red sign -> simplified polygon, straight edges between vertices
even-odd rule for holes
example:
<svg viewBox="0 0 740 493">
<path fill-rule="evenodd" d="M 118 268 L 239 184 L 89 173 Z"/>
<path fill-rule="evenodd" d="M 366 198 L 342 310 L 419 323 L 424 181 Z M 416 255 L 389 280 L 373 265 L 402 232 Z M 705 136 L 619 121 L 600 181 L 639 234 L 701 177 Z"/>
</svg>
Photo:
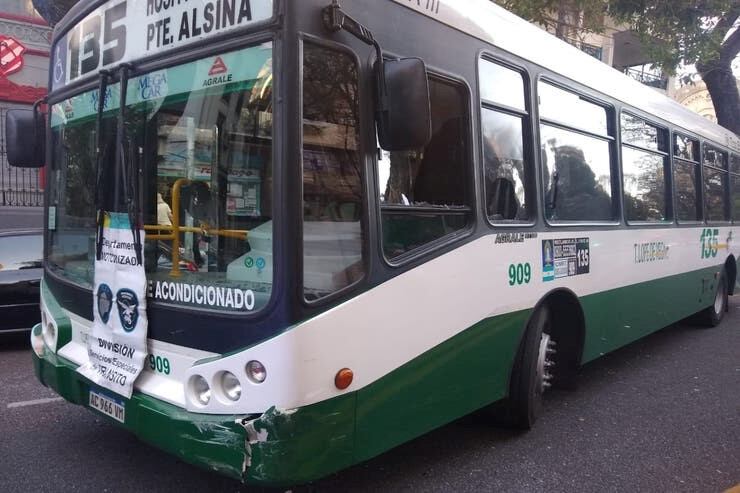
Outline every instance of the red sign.
<svg viewBox="0 0 740 493">
<path fill-rule="evenodd" d="M 26 47 L 12 37 L 0 35 L 0 76 L 5 77 L 20 70 L 23 65 L 23 59 L 22 55 L 26 51 Z"/>
<path fill-rule="evenodd" d="M 220 57 L 216 57 L 213 64 L 208 73 L 209 76 L 212 76 L 228 72 L 228 69 L 226 65 Z"/>
</svg>

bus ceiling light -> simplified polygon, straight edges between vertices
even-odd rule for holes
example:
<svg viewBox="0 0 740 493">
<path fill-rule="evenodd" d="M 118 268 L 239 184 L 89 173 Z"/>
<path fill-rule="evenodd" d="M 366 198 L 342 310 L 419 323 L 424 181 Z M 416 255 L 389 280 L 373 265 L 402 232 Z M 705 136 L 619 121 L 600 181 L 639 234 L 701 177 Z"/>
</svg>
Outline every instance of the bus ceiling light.
<svg viewBox="0 0 740 493">
<path fill-rule="evenodd" d="M 206 406 L 210 402 L 211 396 L 211 390 L 209 385 L 205 378 L 199 375 L 194 375 L 190 380 L 190 389 L 196 403 L 201 406 Z"/>
<path fill-rule="evenodd" d="M 343 368 L 336 374 L 335 379 L 335 386 L 340 390 L 344 390 L 348 388 L 351 384 L 353 380 L 353 371 L 347 368 Z"/>
<path fill-rule="evenodd" d="M 248 377 L 250 381 L 256 384 L 262 384 L 266 379 L 266 369 L 262 363 L 256 360 L 252 360 L 247 363 L 246 368 L 246 372 Z"/>
<path fill-rule="evenodd" d="M 232 373 L 227 371 L 223 371 L 220 377 L 219 382 L 224 396 L 231 401 L 236 402 L 241 398 L 242 392 L 241 384 L 238 378 Z"/>
</svg>

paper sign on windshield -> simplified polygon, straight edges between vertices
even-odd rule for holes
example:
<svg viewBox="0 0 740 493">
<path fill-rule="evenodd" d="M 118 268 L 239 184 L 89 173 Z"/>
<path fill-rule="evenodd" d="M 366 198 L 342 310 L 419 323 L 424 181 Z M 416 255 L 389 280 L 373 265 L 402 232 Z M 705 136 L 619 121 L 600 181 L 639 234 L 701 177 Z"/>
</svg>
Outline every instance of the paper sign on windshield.
<svg viewBox="0 0 740 493">
<path fill-rule="evenodd" d="M 147 352 L 146 279 L 143 263 L 137 259 L 133 236 L 127 214 L 106 213 L 104 223 L 101 256 L 95 261 L 94 288 L 94 322 L 88 341 L 88 362 L 80 366 L 78 372 L 97 384 L 127 398 L 131 397 L 134 382 L 143 368 Z M 144 232 L 139 231 L 143 242 Z"/>
</svg>

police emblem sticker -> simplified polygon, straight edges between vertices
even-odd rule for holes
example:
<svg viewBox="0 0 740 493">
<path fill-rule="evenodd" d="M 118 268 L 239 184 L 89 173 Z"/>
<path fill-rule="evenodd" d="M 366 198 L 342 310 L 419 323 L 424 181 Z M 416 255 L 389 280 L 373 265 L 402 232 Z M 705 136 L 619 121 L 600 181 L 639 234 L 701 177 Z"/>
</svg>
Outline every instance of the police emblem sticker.
<svg viewBox="0 0 740 493">
<path fill-rule="evenodd" d="M 127 332 L 132 332 L 136 327 L 139 315 L 138 309 L 139 303 L 137 296 L 132 290 L 125 288 L 118 290 L 116 298 L 119 316 L 122 328 Z"/>
<path fill-rule="evenodd" d="M 113 294 L 110 287 L 106 284 L 99 284 L 97 295 L 97 306 L 98 314 L 103 323 L 107 324 L 109 320 L 110 314 L 112 308 Z"/>
</svg>

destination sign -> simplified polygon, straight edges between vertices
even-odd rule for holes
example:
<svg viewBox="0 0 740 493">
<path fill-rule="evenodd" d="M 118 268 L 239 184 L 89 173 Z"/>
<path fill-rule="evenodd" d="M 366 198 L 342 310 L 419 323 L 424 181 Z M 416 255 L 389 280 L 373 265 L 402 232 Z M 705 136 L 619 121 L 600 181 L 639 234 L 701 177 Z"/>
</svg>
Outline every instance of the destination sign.
<svg viewBox="0 0 740 493">
<path fill-rule="evenodd" d="M 270 19 L 273 14 L 273 0 L 111 0 L 89 14 L 55 43 L 53 51 L 53 66 L 52 89 L 56 90 L 70 83 L 97 75 L 100 70 L 107 69 L 157 53 L 165 52 Z"/>
</svg>

